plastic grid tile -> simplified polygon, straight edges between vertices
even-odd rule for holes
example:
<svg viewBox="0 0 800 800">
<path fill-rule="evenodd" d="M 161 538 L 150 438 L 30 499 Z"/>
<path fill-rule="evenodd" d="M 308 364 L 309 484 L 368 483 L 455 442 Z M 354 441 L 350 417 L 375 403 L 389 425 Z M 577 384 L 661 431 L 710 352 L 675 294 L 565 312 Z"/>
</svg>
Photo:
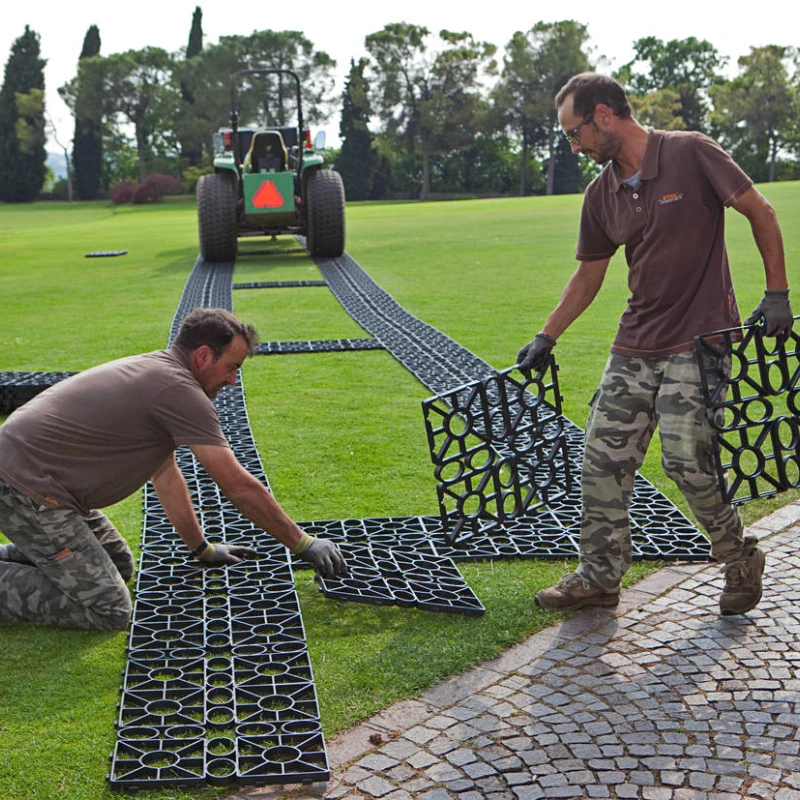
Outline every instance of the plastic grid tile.
<svg viewBox="0 0 800 800">
<path fill-rule="evenodd" d="M 570 489 L 571 477 L 555 362 L 551 359 L 545 370 L 528 378 L 513 368 L 422 402 L 434 471 L 443 529 L 448 544 L 460 544 L 472 537 L 493 531 L 524 513 L 561 499 Z"/>
<path fill-rule="evenodd" d="M 384 350 L 383 344 L 372 338 L 350 338 L 344 339 L 297 341 L 280 341 L 259 343 L 256 348 L 256 355 L 275 355 L 326 352 L 354 351 L 369 350 Z"/>
<path fill-rule="evenodd" d="M 232 287 L 233 291 L 234 290 L 272 288 L 294 288 L 327 286 L 326 281 L 310 280 L 299 280 L 295 281 L 273 281 L 233 283 Z"/>
<path fill-rule="evenodd" d="M 129 731 L 128 736 L 119 738 L 112 754 L 112 772 L 109 777 L 113 788 L 127 790 L 147 789 L 157 786 L 179 786 L 184 787 L 201 786 L 207 784 L 206 769 L 206 741 L 204 737 L 204 729 L 200 726 L 174 726 L 178 735 L 170 735 L 172 728 L 163 729 L 143 726 Z M 184 735 L 193 732 L 194 736 Z"/>
<path fill-rule="evenodd" d="M 380 605 L 394 605 L 419 608 L 427 610 L 476 615 L 484 613 L 485 609 L 463 578 L 450 558 L 429 553 L 375 546 L 369 543 L 343 544 L 340 548 L 348 565 L 348 576 L 336 579 L 316 578 L 321 590 L 328 597 Z"/>
<path fill-rule="evenodd" d="M 760 325 L 718 331 L 696 339 L 696 353 L 700 367 L 709 421 L 714 429 L 714 451 L 719 485 L 728 502 L 738 504 L 760 497 L 768 497 L 800 485 L 800 403 L 798 381 L 800 377 L 800 335 L 794 331 L 782 342 L 764 335 Z"/>
</svg>

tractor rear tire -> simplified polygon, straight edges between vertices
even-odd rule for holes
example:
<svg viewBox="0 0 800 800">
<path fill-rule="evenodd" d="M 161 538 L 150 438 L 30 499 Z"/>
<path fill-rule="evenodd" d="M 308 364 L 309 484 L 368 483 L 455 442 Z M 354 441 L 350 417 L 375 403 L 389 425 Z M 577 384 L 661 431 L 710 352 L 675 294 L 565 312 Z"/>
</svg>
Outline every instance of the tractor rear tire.
<svg viewBox="0 0 800 800">
<path fill-rule="evenodd" d="M 200 177 L 197 187 L 198 225 L 201 255 L 207 262 L 235 262 L 237 250 L 237 200 L 235 184 L 233 179 L 221 173 L 214 173 Z"/>
<path fill-rule="evenodd" d="M 310 176 L 307 188 L 307 247 L 312 256 L 325 257 L 337 257 L 343 254 L 345 242 L 345 194 L 342 179 L 338 172 L 320 169 Z"/>
</svg>

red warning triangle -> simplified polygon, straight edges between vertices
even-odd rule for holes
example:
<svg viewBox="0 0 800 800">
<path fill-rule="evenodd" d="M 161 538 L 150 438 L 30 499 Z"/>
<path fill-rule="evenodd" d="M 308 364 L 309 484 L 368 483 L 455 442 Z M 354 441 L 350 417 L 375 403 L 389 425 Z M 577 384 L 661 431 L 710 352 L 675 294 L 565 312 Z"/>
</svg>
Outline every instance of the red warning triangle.
<svg viewBox="0 0 800 800">
<path fill-rule="evenodd" d="M 265 180 L 261 185 L 254 195 L 252 201 L 254 207 L 259 208 L 280 208 L 284 203 L 284 199 L 276 185 L 272 180 Z"/>
</svg>

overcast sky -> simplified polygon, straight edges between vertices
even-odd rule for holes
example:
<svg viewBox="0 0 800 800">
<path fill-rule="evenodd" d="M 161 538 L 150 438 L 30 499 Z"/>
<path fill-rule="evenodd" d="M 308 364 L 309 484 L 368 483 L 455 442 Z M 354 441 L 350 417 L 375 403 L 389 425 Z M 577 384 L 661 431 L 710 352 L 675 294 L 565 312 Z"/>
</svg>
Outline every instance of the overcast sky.
<svg viewBox="0 0 800 800">
<path fill-rule="evenodd" d="M 253 2 L 248 4 L 219 2 L 205 4 L 196 0 L 138 0 L 125 4 L 96 0 L 22 2 L 6 0 L 0 14 L 0 57 L 6 65 L 13 42 L 23 33 L 26 24 L 40 35 L 41 53 L 47 64 L 45 71 L 47 109 L 63 145 L 70 142 L 74 126 L 55 89 L 73 77 L 87 27 L 95 23 L 101 31 L 101 56 L 152 45 L 174 52 L 187 45 L 193 10 L 200 5 L 205 44 L 213 44 L 223 35 L 248 34 L 255 30 L 302 30 L 307 38 L 337 61 L 337 93 L 341 91 L 350 59 L 366 55 L 363 38 L 390 23 L 404 21 L 438 31 L 443 28 L 467 32 L 502 49 L 516 30 L 528 30 L 537 22 L 573 19 L 587 26 L 595 56 L 606 55 L 611 65 L 602 71 L 613 70 L 632 58 L 632 41 L 651 34 L 665 40 L 695 37 L 709 40 L 731 63 L 729 74 L 736 75 L 736 60 L 753 46 L 800 44 L 800 1 L 776 0 L 766 5 L 710 2 L 706 0 L 674 0 L 670 3 L 577 1 L 556 5 L 555 13 L 532 4 L 460 2 L 452 0 L 403 0 L 397 3 L 326 2 L 310 0 L 286 3 Z M 327 125 L 329 141 L 338 139 L 338 116 Z M 60 150 L 49 141 L 48 150 Z"/>
</svg>

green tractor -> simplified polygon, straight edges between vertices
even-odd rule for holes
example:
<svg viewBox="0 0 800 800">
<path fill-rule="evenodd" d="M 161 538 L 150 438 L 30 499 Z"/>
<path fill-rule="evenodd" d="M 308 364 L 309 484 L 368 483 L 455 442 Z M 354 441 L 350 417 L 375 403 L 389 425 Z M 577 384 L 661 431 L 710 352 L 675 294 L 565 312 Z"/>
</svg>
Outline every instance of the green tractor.
<svg viewBox="0 0 800 800">
<path fill-rule="evenodd" d="M 324 134 L 318 134 L 317 141 L 312 147 L 310 132 L 304 128 L 299 77 L 292 70 L 248 69 L 235 72 L 231 80 L 231 107 L 230 126 L 214 134 L 214 173 L 202 176 L 197 186 L 198 224 L 201 256 L 209 262 L 235 262 L 239 237 L 300 234 L 305 236 L 308 252 L 317 257 L 337 257 L 343 253 L 345 241 L 345 194 L 340 174 L 325 167 L 323 156 L 317 151 L 324 146 Z M 279 82 L 285 77 L 293 81 L 296 89 L 297 127 L 239 127 L 238 87 L 242 77 L 250 75 L 276 75 Z"/>
</svg>

